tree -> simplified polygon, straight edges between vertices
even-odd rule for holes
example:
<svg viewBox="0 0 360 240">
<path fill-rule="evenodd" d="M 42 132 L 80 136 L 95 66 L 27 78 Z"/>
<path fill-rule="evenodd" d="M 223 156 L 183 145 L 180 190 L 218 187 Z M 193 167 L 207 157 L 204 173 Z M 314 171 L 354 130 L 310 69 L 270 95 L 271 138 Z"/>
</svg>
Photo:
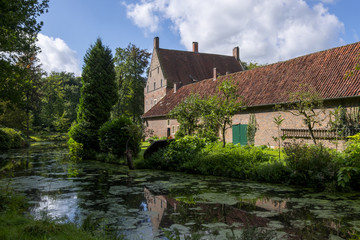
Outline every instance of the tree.
<svg viewBox="0 0 360 240">
<path fill-rule="evenodd" d="M 43 79 L 43 86 L 41 90 L 42 94 L 41 103 L 41 110 L 39 116 L 38 124 L 42 126 L 53 130 L 55 129 L 58 131 L 67 131 L 70 126 L 72 122 L 76 121 L 76 117 L 77 111 L 80 95 L 81 79 L 75 77 L 73 73 L 59 72 L 52 72 L 49 76 Z"/>
<path fill-rule="evenodd" d="M 324 114 L 323 105 L 323 101 L 319 94 L 310 88 L 306 86 L 299 86 L 303 89 L 309 88 L 306 90 L 302 90 L 295 92 L 289 94 L 289 99 L 290 103 L 287 104 L 285 109 L 282 110 L 288 111 L 295 116 L 301 116 L 303 119 L 304 124 L 305 124 L 309 131 L 310 136 L 314 144 L 317 144 L 313 131 L 316 124 L 320 125 L 321 121 L 320 117 L 323 112 Z"/>
<path fill-rule="evenodd" d="M 82 75 L 82 82 L 80 102 L 77 117 L 78 125 L 73 126 L 69 133 L 70 137 L 77 142 L 83 144 L 84 151 L 91 150 L 99 150 L 99 145 L 97 133 L 102 124 L 109 120 L 111 110 L 117 99 L 114 64 L 111 50 L 103 45 L 101 39 L 98 38 L 94 45 L 89 48 L 84 58 L 84 65 Z"/>
<path fill-rule="evenodd" d="M 113 110 L 113 117 L 116 118 L 124 115 L 131 118 L 133 122 L 141 123 L 141 116 L 144 111 L 144 88 L 146 84 L 146 80 L 144 76 L 144 73 L 149 62 L 150 53 L 145 50 L 140 49 L 130 43 L 127 48 L 117 48 L 115 56 L 115 64 L 116 78 L 118 86 L 118 92 L 119 98 Z"/>
<path fill-rule="evenodd" d="M 40 2 L 37 0 L 2 0 L 0 3 L 0 17 L 1 21 L 0 28 L 0 101 L 4 102 L 9 101 L 13 104 L 23 101 L 24 91 L 24 86 L 26 82 L 26 78 L 23 77 L 23 68 L 17 64 L 22 57 L 22 62 L 26 56 L 29 61 L 32 56 L 27 53 L 36 53 L 38 50 L 35 44 L 38 32 L 40 31 L 43 24 L 42 22 L 37 22 L 36 18 L 48 10 L 48 0 L 44 0 Z"/>
<path fill-rule="evenodd" d="M 169 118 L 175 118 L 179 122 L 180 126 L 179 130 L 177 134 L 179 136 L 192 135 L 198 130 L 201 118 L 203 114 L 202 109 L 203 111 L 203 102 L 198 94 L 191 94 L 184 100 L 173 109 L 171 111 L 169 114 Z"/>
<path fill-rule="evenodd" d="M 241 63 L 244 68 L 244 70 L 249 70 L 265 66 L 267 64 L 263 65 L 265 64 L 261 64 L 254 62 L 248 62 L 250 63 L 245 62 L 241 62 Z"/>
<path fill-rule="evenodd" d="M 282 123 L 284 120 L 280 114 L 276 117 L 274 117 L 273 122 L 276 124 L 277 128 L 277 134 L 276 138 L 275 136 L 272 137 L 275 142 L 277 142 L 278 146 L 279 160 L 281 159 L 281 141 L 284 141 L 286 138 L 286 136 L 284 135 L 281 136 L 281 127 Z"/>
<path fill-rule="evenodd" d="M 232 80 L 228 78 L 221 82 L 218 88 L 219 92 L 219 96 L 216 97 L 217 101 L 216 108 L 214 113 L 216 117 L 214 118 L 217 122 L 219 124 L 223 143 L 223 147 L 225 147 L 226 141 L 225 136 L 226 130 L 232 126 L 232 117 L 243 108 L 244 108 L 245 104 L 242 97 L 237 94 L 237 89 Z"/>
<path fill-rule="evenodd" d="M 248 145 L 253 146 L 255 142 L 255 136 L 257 129 L 257 123 L 255 114 L 250 114 L 249 119 L 248 125 L 247 128 L 247 135 Z"/>
</svg>

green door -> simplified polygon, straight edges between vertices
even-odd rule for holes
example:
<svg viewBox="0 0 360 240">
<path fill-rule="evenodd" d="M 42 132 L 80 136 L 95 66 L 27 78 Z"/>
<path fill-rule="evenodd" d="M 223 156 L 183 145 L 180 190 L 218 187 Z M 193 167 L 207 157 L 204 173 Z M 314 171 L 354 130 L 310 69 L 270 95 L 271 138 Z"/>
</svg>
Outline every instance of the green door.
<svg viewBox="0 0 360 240">
<path fill-rule="evenodd" d="M 247 124 L 237 124 L 239 125 L 234 125 L 232 126 L 233 136 L 233 144 L 241 143 L 239 144 L 242 145 L 247 145 Z"/>
</svg>

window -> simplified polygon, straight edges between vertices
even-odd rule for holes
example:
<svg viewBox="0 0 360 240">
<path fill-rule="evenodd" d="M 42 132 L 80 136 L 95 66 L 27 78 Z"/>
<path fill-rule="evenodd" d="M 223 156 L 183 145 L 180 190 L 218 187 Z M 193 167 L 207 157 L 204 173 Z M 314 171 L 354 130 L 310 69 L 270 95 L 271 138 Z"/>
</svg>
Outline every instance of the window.
<svg viewBox="0 0 360 240">
<path fill-rule="evenodd" d="M 170 125 L 170 120 L 168 120 L 167 123 L 167 125 Z"/>
<path fill-rule="evenodd" d="M 157 73 L 159 73 L 159 66 L 157 69 Z"/>
<path fill-rule="evenodd" d="M 151 69 L 149 72 L 149 77 L 151 77 Z"/>
<path fill-rule="evenodd" d="M 177 131 L 179 131 L 179 125 L 177 125 Z"/>
<path fill-rule="evenodd" d="M 156 82 L 154 82 L 154 91 L 156 88 Z"/>
<path fill-rule="evenodd" d="M 172 128 L 172 132 L 174 135 L 175 131 L 175 126 L 173 124 Z"/>
<path fill-rule="evenodd" d="M 157 102 L 157 99 L 154 100 L 154 106 Z"/>
<path fill-rule="evenodd" d="M 161 82 L 160 87 L 164 86 L 163 85 L 163 80 L 161 78 Z"/>
<path fill-rule="evenodd" d="M 147 85 L 147 92 L 149 92 L 149 85 Z"/>
</svg>

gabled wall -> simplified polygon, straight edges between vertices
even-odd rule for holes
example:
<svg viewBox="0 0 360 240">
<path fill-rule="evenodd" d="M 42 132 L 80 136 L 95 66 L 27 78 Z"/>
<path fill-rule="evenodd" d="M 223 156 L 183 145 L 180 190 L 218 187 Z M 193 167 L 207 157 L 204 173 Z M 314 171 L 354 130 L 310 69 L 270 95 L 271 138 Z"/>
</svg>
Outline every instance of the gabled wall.
<svg viewBox="0 0 360 240">
<path fill-rule="evenodd" d="M 153 52 L 150 66 L 148 76 L 147 82 L 144 91 L 144 111 L 145 113 L 165 96 L 167 91 L 167 81 L 164 77 L 163 71 L 162 71 L 157 53 L 156 49 L 154 49 Z"/>
</svg>

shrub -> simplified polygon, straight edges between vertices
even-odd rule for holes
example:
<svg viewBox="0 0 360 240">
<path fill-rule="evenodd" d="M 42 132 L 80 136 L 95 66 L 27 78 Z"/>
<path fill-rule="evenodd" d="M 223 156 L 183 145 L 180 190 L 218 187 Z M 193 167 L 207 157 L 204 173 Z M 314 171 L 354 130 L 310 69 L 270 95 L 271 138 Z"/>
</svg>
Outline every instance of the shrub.
<svg viewBox="0 0 360 240">
<path fill-rule="evenodd" d="M 243 147 L 239 145 L 227 144 L 225 148 L 223 148 L 221 143 L 215 143 L 209 145 L 205 148 L 203 152 L 195 161 L 192 165 L 193 168 L 203 174 L 208 174 L 222 176 L 234 177 L 244 179 L 250 178 L 254 178 L 256 174 L 255 171 L 256 168 L 260 163 L 270 161 L 270 156 L 262 151 L 258 148 L 254 147 Z"/>
<path fill-rule="evenodd" d="M 25 136 L 19 131 L 17 131 L 11 128 L 0 128 L 0 150 L 7 150 L 11 148 L 19 148 L 28 146 L 28 143 Z"/>
<path fill-rule="evenodd" d="M 290 182 L 294 184 L 306 186 L 311 186 L 317 188 L 324 188 L 327 183 L 335 180 L 336 170 L 337 172 L 337 166 L 336 162 L 339 157 L 335 150 L 328 149 L 321 145 L 308 145 L 300 143 L 294 143 L 284 147 L 284 150 L 286 154 L 285 161 L 287 165 L 291 170 L 292 172 L 290 176 Z"/>
<path fill-rule="evenodd" d="M 83 121 L 79 122 L 79 123 L 72 126 L 69 131 L 69 137 L 72 138 L 75 142 L 80 143 L 83 145 L 83 149 L 84 151 L 91 150 L 99 150 L 98 132 L 97 129 L 93 129 L 90 127 L 90 123 Z"/>
<path fill-rule="evenodd" d="M 337 182 L 340 187 L 345 188 L 350 186 L 356 189 L 360 189 L 360 137 L 360 133 L 356 134 L 356 135 L 348 137 L 350 140 L 347 145 L 345 152 L 345 158 L 341 161 L 341 165 L 339 170 L 337 174 Z"/>
<path fill-rule="evenodd" d="M 101 151 L 106 152 L 113 154 L 117 156 L 121 156 L 125 153 L 127 145 L 133 152 L 134 156 L 136 156 L 140 150 L 141 138 L 141 132 L 139 128 L 136 124 L 132 123 L 131 120 L 125 117 L 120 117 L 120 118 L 106 122 L 100 129 L 99 132 L 100 145 Z"/>
<path fill-rule="evenodd" d="M 256 180 L 272 183 L 285 183 L 288 181 L 290 173 L 290 169 L 282 162 L 278 161 L 273 161 L 275 162 L 269 162 L 261 164 L 257 167 L 256 171 L 257 177 L 256 175 Z"/>
</svg>

